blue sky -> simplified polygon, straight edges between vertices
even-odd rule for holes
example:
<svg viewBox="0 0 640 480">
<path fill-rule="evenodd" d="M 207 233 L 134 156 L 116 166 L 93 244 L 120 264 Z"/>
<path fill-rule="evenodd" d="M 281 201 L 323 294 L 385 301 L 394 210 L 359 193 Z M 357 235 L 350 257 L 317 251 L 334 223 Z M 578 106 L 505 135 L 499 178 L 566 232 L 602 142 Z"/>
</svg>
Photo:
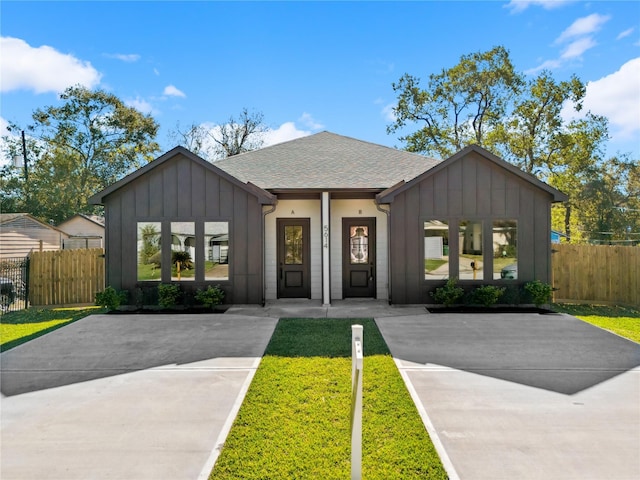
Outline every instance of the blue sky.
<svg viewBox="0 0 640 480">
<path fill-rule="evenodd" d="M 585 107 L 610 119 L 611 140 L 606 153 L 629 152 L 640 159 L 640 1 L 533 1 L 413 2 L 92 2 L 1 1 L 1 18 L 0 125 L 10 121 L 27 124 L 34 109 L 58 103 L 57 94 L 67 86 L 79 83 L 111 92 L 146 113 L 151 113 L 161 126 L 158 139 L 164 151 L 173 147 L 166 133 L 179 125 L 222 123 L 245 108 L 263 113 L 270 130 L 268 144 L 324 130 L 390 146 L 402 146 L 395 136 L 386 134 L 395 97 L 391 84 L 407 73 L 426 79 L 428 75 L 456 64 L 461 55 L 502 45 L 509 49 L 516 68 L 533 76 L 546 66 L 559 81 L 575 74 L 589 84 Z"/>
</svg>

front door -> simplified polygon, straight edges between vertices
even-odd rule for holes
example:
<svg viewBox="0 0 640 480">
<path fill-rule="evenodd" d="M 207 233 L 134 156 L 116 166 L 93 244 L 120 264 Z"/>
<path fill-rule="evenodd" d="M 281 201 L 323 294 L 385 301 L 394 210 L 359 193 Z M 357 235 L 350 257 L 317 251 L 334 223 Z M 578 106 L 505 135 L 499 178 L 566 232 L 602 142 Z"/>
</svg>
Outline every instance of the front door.
<svg viewBox="0 0 640 480">
<path fill-rule="evenodd" d="M 376 239 L 375 235 L 376 227 L 375 218 L 343 218 L 343 298 L 356 297 L 376 297 Z"/>
<path fill-rule="evenodd" d="M 307 217 L 302 219 L 277 219 L 277 230 L 278 240 L 277 244 L 278 262 L 278 298 L 310 298 L 310 221 Z"/>
</svg>

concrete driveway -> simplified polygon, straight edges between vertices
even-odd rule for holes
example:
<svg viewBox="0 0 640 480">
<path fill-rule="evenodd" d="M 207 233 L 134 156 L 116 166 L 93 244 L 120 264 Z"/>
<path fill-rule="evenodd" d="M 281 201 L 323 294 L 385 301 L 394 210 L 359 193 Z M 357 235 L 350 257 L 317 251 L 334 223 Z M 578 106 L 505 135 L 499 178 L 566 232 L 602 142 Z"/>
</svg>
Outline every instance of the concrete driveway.
<svg viewBox="0 0 640 480">
<path fill-rule="evenodd" d="M 167 480 L 207 478 L 277 322 L 276 318 L 235 315 L 94 315 L 1 354 L 1 418 L 0 477 L 4 480 L 45 478 L 65 480 L 80 479 Z"/>
<path fill-rule="evenodd" d="M 640 478 L 640 345 L 594 327 L 568 315 L 506 314 L 487 315 L 428 314 L 375 319 L 453 480 L 459 479 L 631 480 Z"/>
</svg>

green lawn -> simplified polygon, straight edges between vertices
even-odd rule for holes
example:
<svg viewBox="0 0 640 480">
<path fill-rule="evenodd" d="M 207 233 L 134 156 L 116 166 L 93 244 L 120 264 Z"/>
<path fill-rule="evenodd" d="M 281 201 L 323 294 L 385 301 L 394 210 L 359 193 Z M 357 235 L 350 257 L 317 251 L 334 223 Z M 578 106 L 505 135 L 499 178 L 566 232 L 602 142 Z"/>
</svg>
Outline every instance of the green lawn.
<svg viewBox="0 0 640 480">
<path fill-rule="evenodd" d="M 640 311 L 628 308 L 616 306 L 604 306 L 561 304 L 554 304 L 553 309 L 559 312 L 567 313 L 589 323 L 612 332 L 636 342 L 640 343 Z"/>
<path fill-rule="evenodd" d="M 83 307 L 76 308 L 37 309 L 33 308 L 9 313 L 5 314 L 0 317 L 0 351 L 4 351 L 24 343 L 86 316 L 91 314 L 105 312 L 99 307 Z"/>
<path fill-rule="evenodd" d="M 210 478 L 215 479 L 286 479 L 291 478 L 344 479 L 350 476 L 350 425 L 351 323 L 364 325 L 363 444 L 363 477 L 369 479 L 415 478 L 428 479 L 443 479 L 447 477 L 423 424 L 385 343 L 372 319 L 280 319 L 276 329 Z"/>
</svg>

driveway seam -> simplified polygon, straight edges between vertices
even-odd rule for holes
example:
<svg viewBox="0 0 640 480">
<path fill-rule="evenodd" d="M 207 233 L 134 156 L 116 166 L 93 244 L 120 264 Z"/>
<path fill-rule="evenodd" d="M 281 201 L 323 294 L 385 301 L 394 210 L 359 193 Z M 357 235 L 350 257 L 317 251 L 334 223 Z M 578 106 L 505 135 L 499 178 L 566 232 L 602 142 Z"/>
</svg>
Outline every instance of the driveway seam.
<svg viewBox="0 0 640 480">
<path fill-rule="evenodd" d="M 199 475 L 197 480 L 207 480 L 212 471 L 224 445 L 243 402 L 261 361 L 261 357 L 254 361 L 254 366 L 250 369 L 246 378 L 240 390 L 225 422 L 214 445 L 214 448 L 204 465 Z"/>
<path fill-rule="evenodd" d="M 394 357 L 394 361 L 410 395 L 416 407 L 425 427 L 438 454 L 445 470 L 448 474 L 449 480 L 461 480 L 436 430 L 410 379 L 401 363 L 401 360 Z"/>
</svg>

